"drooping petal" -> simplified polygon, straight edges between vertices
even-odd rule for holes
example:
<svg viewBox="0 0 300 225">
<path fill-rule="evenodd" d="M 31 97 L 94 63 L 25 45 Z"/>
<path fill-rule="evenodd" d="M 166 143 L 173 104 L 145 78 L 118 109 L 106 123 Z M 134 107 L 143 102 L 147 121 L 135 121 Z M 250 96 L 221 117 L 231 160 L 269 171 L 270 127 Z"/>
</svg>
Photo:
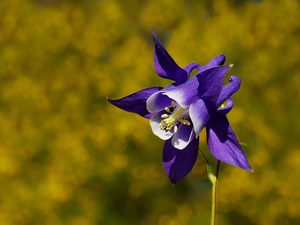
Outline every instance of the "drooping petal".
<svg viewBox="0 0 300 225">
<path fill-rule="evenodd" d="M 172 146 L 171 140 L 167 140 L 164 147 L 163 154 L 163 166 L 169 179 L 172 184 L 175 184 L 185 177 L 192 169 L 197 159 L 198 153 L 199 142 L 198 139 L 193 139 L 190 143 L 185 149 L 181 150 L 176 149 L 173 145 Z"/>
<path fill-rule="evenodd" d="M 223 107 L 218 109 L 218 113 L 219 112 L 225 115 L 230 112 L 233 107 L 234 103 L 233 99 L 230 97 L 228 100 L 227 104 Z"/>
<path fill-rule="evenodd" d="M 165 113 L 164 111 L 160 111 L 162 112 L 155 113 L 151 116 L 150 121 L 150 125 L 153 133 L 157 136 L 163 140 L 165 140 L 169 139 L 173 136 L 174 132 L 174 130 L 173 128 L 169 131 L 168 132 L 161 130 L 160 126 L 160 122 L 162 121 L 161 115 Z"/>
<path fill-rule="evenodd" d="M 156 92 L 157 92 L 163 88 L 160 87 L 150 87 L 152 88 L 147 88 L 134 93 L 130 95 L 123 98 L 114 100 L 110 99 L 108 99 L 109 102 L 115 106 L 123 110 L 130 112 L 139 114 L 141 116 L 149 119 L 151 117 L 151 113 L 147 110 L 146 105 L 146 101 L 149 97 L 150 96 Z"/>
<path fill-rule="evenodd" d="M 202 71 L 206 70 L 211 68 L 220 66 L 224 64 L 226 60 L 226 56 L 222 54 L 218 55 L 215 57 L 209 62 L 204 66 L 203 65 Z"/>
<path fill-rule="evenodd" d="M 220 94 L 222 90 L 222 87 L 224 82 L 224 78 L 226 74 L 226 72 L 232 67 L 229 65 L 226 66 L 214 67 L 203 72 L 201 72 L 205 74 L 205 76 L 200 74 L 196 75 L 199 81 L 199 95 L 206 101 L 211 103 L 209 104 L 215 105 Z"/>
<path fill-rule="evenodd" d="M 154 66 L 157 73 L 160 77 L 172 80 L 176 82 L 178 84 L 184 83 L 188 78 L 188 73 L 183 69 L 179 67 L 158 39 L 155 34 L 154 30 L 154 28 L 152 33 L 155 45 L 154 60 Z"/>
<path fill-rule="evenodd" d="M 208 147 L 211 153 L 214 157 L 222 162 L 230 164 L 249 171 L 252 169 L 240 144 L 225 115 L 216 112 L 214 116 L 211 118 L 206 127 L 207 129 L 207 139 Z"/>
<path fill-rule="evenodd" d="M 206 104 L 205 103 L 202 99 L 200 99 L 191 104 L 191 105 L 189 109 L 189 114 L 194 127 L 195 136 L 198 137 L 201 131 L 206 125 L 210 117 L 209 113 L 209 109 L 208 109 Z"/>
<path fill-rule="evenodd" d="M 216 103 L 217 107 L 218 107 L 236 92 L 239 90 L 241 83 L 241 79 L 239 77 L 235 76 L 230 76 L 228 79 L 229 83 L 223 87 L 221 92 Z"/>
<path fill-rule="evenodd" d="M 184 149 L 192 140 L 193 139 L 195 138 L 195 134 L 193 130 L 193 126 L 192 124 L 188 125 L 181 124 L 179 127 L 177 132 L 173 135 L 172 140 L 172 145 L 176 148 L 180 150 Z M 190 121 L 189 121 L 190 123 L 192 122 Z"/>
</svg>

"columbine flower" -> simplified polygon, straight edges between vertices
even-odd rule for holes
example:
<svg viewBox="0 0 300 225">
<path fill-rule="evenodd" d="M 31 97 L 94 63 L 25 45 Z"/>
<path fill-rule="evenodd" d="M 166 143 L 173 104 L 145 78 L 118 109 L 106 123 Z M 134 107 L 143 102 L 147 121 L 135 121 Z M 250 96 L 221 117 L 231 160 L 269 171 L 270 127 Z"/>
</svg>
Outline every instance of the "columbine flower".
<svg viewBox="0 0 300 225">
<path fill-rule="evenodd" d="M 163 166 L 171 182 L 175 184 L 189 173 L 193 167 L 198 155 L 199 135 L 202 129 L 206 126 L 207 132 L 207 142 L 210 151 L 215 158 L 223 162 L 234 165 L 246 170 L 252 170 L 248 162 L 243 150 L 225 115 L 230 111 L 233 106 L 233 101 L 231 97 L 239 88 L 241 81 L 238 77 L 234 76 L 229 77 L 229 84 L 222 86 L 226 72 L 231 68 L 231 65 L 226 66 L 222 66 L 225 61 L 225 55 L 220 55 L 216 57 L 203 67 L 196 63 L 191 63 L 183 69 L 179 67 L 156 37 L 153 31 L 153 38 L 155 43 L 154 66 L 157 73 L 160 77 L 169 79 L 174 81 L 172 84 L 164 88 L 160 87 L 153 87 L 141 90 L 126 97 L 116 100 L 108 100 L 114 105 L 124 110 L 136 113 L 146 118 L 150 119 L 150 123 L 153 133 L 165 141 L 163 153 Z M 200 70 L 195 76 L 189 79 L 190 73 L 195 69 Z M 227 106 L 223 105 L 227 100 Z"/>
</svg>

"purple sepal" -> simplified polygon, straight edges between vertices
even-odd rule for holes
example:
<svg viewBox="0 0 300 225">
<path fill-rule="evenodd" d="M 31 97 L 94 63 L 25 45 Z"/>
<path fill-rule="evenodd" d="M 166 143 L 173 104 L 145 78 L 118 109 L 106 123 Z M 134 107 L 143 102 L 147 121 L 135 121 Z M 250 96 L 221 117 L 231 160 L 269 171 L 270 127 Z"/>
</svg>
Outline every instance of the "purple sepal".
<svg viewBox="0 0 300 225">
<path fill-rule="evenodd" d="M 163 88 L 160 87 L 150 87 L 152 88 L 147 88 L 134 93 L 123 98 L 114 100 L 108 99 L 109 102 L 115 106 L 123 110 L 130 112 L 139 114 L 139 115 L 148 119 L 150 118 L 152 114 L 147 110 L 146 105 L 146 101 L 153 93 L 157 92 Z"/>
<path fill-rule="evenodd" d="M 216 112 L 213 117 L 209 120 L 206 127 L 207 131 L 207 139 L 208 147 L 211 153 L 214 157 L 222 162 L 230 164 L 236 166 L 245 170 L 251 171 L 252 169 L 240 144 L 226 117 L 224 114 Z"/>
<path fill-rule="evenodd" d="M 167 175 L 169 179 L 172 184 L 175 184 L 185 177 L 192 169 L 197 159 L 198 154 L 199 140 L 197 139 L 193 139 L 190 143 L 185 149 L 181 150 L 174 148 L 171 142 L 171 140 L 167 140 L 164 147 L 163 154 L 163 166 Z"/>
<path fill-rule="evenodd" d="M 155 33 L 154 28 L 152 34 L 153 35 L 153 39 L 155 44 L 154 59 L 154 65 L 156 72 L 160 77 L 172 80 L 176 82 L 177 84 L 181 84 L 187 81 L 188 79 L 189 74 L 184 69 L 180 68 L 161 43 L 156 36 Z"/>
</svg>

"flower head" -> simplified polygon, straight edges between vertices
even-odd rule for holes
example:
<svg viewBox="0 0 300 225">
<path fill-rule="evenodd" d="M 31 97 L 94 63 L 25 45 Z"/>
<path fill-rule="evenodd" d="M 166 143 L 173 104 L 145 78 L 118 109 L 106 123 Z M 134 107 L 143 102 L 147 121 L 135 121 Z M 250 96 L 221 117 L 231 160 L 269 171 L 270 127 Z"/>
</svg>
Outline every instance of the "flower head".
<svg viewBox="0 0 300 225">
<path fill-rule="evenodd" d="M 153 31 L 153 37 L 155 45 L 154 60 L 154 68 L 159 76 L 173 81 L 170 85 L 164 88 L 160 87 L 153 87 L 141 90 L 123 98 L 116 100 L 108 100 L 114 105 L 124 110 L 136 113 L 150 120 L 151 127 L 154 134 L 166 141 L 164 146 L 163 155 L 163 166 L 171 182 L 176 183 L 188 174 L 191 170 L 198 156 L 199 136 L 202 129 L 206 126 L 207 134 L 207 142 L 210 151 L 215 158 L 223 162 L 234 165 L 246 170 L 251 170 L 251 166 L 248 162 L 244 152 L 225 115 L 233 108 L 233 101 L 231 97 L 239 88 L 241 83 L 240 78 L 233 76 L 229 77 L 229 84 L 223 86 L 224 78 L 227 72 L 233 65 L 222 66 L 226 59 L 224 55 L 217 56 L 207 64 L 204 67 L 196 63 L 192 63 L 183 68 L 179 67 L 160 42 Z M 190 74 L 195 69 L 199 69 L 198 73 L 190 79 Z M 223 105 L 227 100 L 227 106 Z"/>
</svg>

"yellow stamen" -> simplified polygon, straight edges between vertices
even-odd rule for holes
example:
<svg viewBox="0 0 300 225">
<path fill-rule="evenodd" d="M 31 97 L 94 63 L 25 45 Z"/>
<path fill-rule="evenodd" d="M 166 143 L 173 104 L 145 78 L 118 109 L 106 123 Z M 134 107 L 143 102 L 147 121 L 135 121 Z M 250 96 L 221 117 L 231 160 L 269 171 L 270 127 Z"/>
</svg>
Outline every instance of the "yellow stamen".
<svg viewBox="0 0 300 225">
<path fill-rule="evenodd" d="M 167 107 L 164 108 L 166 112 L 171 113 L 171 110 Z"/>
<path fill-rule="evenodd" d="M 176 107 L 176 103 L 173 101 L 172 100 L 171 104 L 174 109 Z"/>
<path fill-rule="evenodd" d="M 174 133 L 176 133 L 178 129 L 178 128 L 175 124 L 174 129 Z"/>
<path fill-rule="evenodd" d="M 189 127 L 190 123 L 189 121 L 184 119 L 181 119 L 178 121 L 185 125 L 188 125 Z"/>
<path fill-rule="evenodd" d="M 170 115 L 166 114 L 162 114 L 161 117 L 163 119 L 159 125 L 160 125 L 161 130 L 165 131 L 166 132 L 170 131 L 174 125 L 174 133 L 176 133 L 178 129 L 178 128 L 176 125 L 177 122 L 179 122 L 185 125 L 190 125 L 190 122 L 188 121 L 181 117 L 183 117 L 185 113 L 185 109 L 180 107 L 176 106 L 176 104 L 173 100 L 171 103 L 171 105 L 173 109 L 171 113 L 171 109 L 166 107 L 165 110 L 166 112 L 170 113 Z"/>
<path fill-rule="evenodd" d="M 162 117 L 161 118 L 165 119 L 169 117 L 169 115 L 168 114 L 164 114 L 160 116 Z"/>
</svg>

